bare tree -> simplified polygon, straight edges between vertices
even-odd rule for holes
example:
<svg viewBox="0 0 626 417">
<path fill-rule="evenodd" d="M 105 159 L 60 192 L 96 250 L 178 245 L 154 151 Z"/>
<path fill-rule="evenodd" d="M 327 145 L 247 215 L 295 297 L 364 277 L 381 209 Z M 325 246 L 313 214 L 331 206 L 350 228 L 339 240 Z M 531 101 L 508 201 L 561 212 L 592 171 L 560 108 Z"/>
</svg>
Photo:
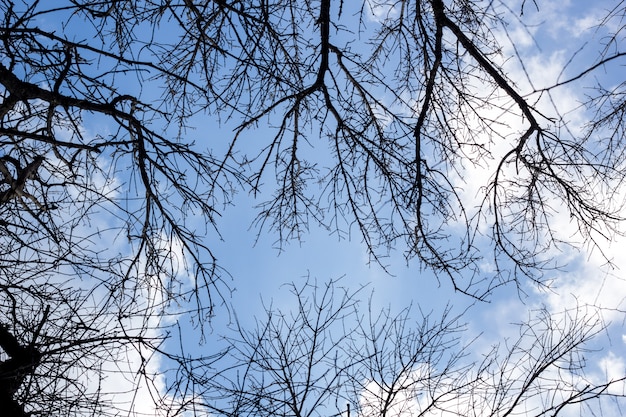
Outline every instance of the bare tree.
<svg viewBox="0 0 626 417">
<path fill-rule="evenodd" d="M 205 407 L 215 415 L 236 416 L 425 416 L 432 415 L 495 416 L 522 415 L 546 416 L 567 415 L 602 415 L 603 405 L 624 406 L 626 375 L 618 380 L 600 380 L 585 375 L 586 356 L 589 352 L 588 343 L 603 329 L 598 317 L 580 308 L 552 316 L 545 310 L 537 311 L 519 327 L 519 336 L 484 352 L 479 352 L 462 321 L 464 313 L 455 317 L 447 307 L 440 317 L 433 313 L 416 317 L 409 307 L 394 315 L 389 310 L 373 311 L 371 305 L 367 316 L 359 312 L 356 294 L 341 287 L 340 281 L 330 281 L 324 284 L 314 282 L 289 286 L 298 309 L 293 313 L 267 306 L 267 317 L 258 321 L 255 329 L 237 328 L 238 336 L 228 338 L 230 353 L 224 357 L 225 363 L 206 386 L 204 394 Z"/>
<path fill-rule="evenodd" d="M 146 384 L 156 404 L 161 402 L 148 365 L 168 333 L 162 320 L 171 302 L 184 304 L 192 300 L 197 323 L 208 319 L 228 288 L 206 242 L 213 232 L 215 209 L 222 196 L 228 199 L 232 182 L 241 177 L 237 172 L 222 181 L 219 172 L 228 168 L 208 154 L 199 151 L 167 125 L 170 109 L 148 102 L 136 88 L 126 95 L 124 73 L 140 83 L 143 76 L 170 74 L 167 69 L 133 57 L 138 51 L 131 32 L 142 10 L 115 30 L 105 10 L 99 12 L 89 4 L 1 1 L 0 8 L 1 63 L 0 68 L 0 300 L 1 396 L 17 415 L 106 415 L 133 409 L 132 394 L 128 403 L 120 403 L 123 393 L 102 391 L 107 379 L 127 380 L 129 388 Z M 76 40 L 84 25 L 90 25 L 96 39 Z M 55 19 L 59 26 L 47 29 L 40 19 Z M 105 127 L 96 134 L 88 127 L 92 122 Z M 170 358 L 184 364 L 185 358 Z"/>
<path fill-rule="evenodd" d="M 561 242 L 551 223 L 556 212 L 568 211 L 587 240 L 619 231 L 623 203 L 617 194 L 602 191 L 621 185 L 624 143 L 594 135 L 592 142 L 569 130 L 568 120 L 555 109 L 548 115 L 534 105 L 556 85 L 541 91 L 523 91 L 505 74 L 497 33 L 506 34 L 506 10 L 499 2 L 443 1 L 390 2 L 368 1 L 348 4 L 323 0 L 317 2 L 239 2 L 235 4 L 207 3 L 192 9 L 198 23 L 190 28 L 180 44 L 199 58 L 175 60 L 179 75 L 191 73 L 195 61 L 211 84 L 214 104 L 241 119 L 224 161 L 251 168 L 252 189 L 260 192 L 263 183 L 276 184 L 274 195 L 263 203 L 256 224 L 279 233 L 279 241 L 300 237 L 313 221 L 344 237 L 356 229 L 376 259 L 404 239 L 407 258 L 418 257 L 422 264 L 449 278 L 455 289 L 482 298 L 495 286 L 527 277 L 543 284 L 542 270 L 552 266 L 549 254 Z M 469 204 L 462 194 L 465 167 L 492 164 L 491 177 L 482 184 L 479 202 Z M 248 135 L 264 122 L 273 127 L 270 139 L 249 144 Z M 480 266 L 487 258 L 496 266 L 491 277 Z M 382 10 L 376 22 L 368 17 L 375 10 Z"/>
<path fill-rule="evenodd" d="M 345 237 L 356 229 L 376 260 L 404 240 L 407 256 L 449 278 L 456 290 L 484 299 L 496 285 L 529 277 L 541 284 L 548 250 L 559 242 L 550 220 L 556 205 L 565 206 L 588 240 L 618 230 L 623 201 L 618 196 L 624 173 L 620 88 L 599 87 L 587 105 L 597 110 L 586 135 L 569 134 L 557 109 L 547 116 L 534 106 L 537 98 L 622 58 L 620 31 L 616 32 L 597 63 L 551 87 L 524 95 L 506 75 L 495 31 L 509 18 L 496 2 L 427 0 L 411 2 L 251 1 L 85 1 L 0 0 L 0 341 L 3 353 L 1 395 L 21 412 L 45 414 L 55 404 L 55 414 L 106 413 L 104 394 L 65 376 L 70 368 L 98 373 L 127 350 L 141 358 L 133 374 L 150 384 L 144 353 L 157 351 L 168 330 L 162 319 L 174 305 L 193 305 L 189 313 L 200 324 L 212 316 L 229 288 L 211 249 L 211 240 L 220 239 L 216 218 L 236 190 L 250 191 L 261 199 L 257 230 L 277 232 L 279 242 L 300 238 L 313 223 Z M 498 158 L 475 211 L 461 196 L 463 166 L 485 163 L 491 157 Z M 210 151 L 195 143 L 191 128 L 207 115 L 235 129 Z M 484 244 L 490 245 L 495 274 L 483 272 Z M 491 117 L 494 108 L 520 125 L 511 129 Z M 272 129 L 266 140 L 250 141 L 264 123 Z M 171 354 L 183 371 L 194 361 Z M 506 143 L 503 155 L 493 154 L 494 143 Z M 367 17 L 376 10 L 387 10 L 374 21 Z M 624 16 L 619 6 L 607 18 Z"/>
<path fill-rule="evenodd" d="M 300 287 L 294 285 L 290 287 L 298 306 L 292 312 L 284 312 L 267 306 L 267 319 L 259 320 L 255 329 L 249 330 L 237 323 L 236 336 L 229 337 L 223 370 L 217 372 L 205 388 L 205 404 L 210 410 L 228 415 L 242 415 L 273 416 L 292 415 L 296 416 L 331 415 L 335 412 L 335 402 L 343 384 L 344 375 L 349 364 L 341 350 L 353 336 L 342 325 L 347 324 L 354 318 L 357 292 L 349 293 L 331 281 L 325 285 L 308 284 Z M 216 404 L 207 401 L 217 397 Z M 214 387 L 213 381 L 221 385 Z"/>
</svg>

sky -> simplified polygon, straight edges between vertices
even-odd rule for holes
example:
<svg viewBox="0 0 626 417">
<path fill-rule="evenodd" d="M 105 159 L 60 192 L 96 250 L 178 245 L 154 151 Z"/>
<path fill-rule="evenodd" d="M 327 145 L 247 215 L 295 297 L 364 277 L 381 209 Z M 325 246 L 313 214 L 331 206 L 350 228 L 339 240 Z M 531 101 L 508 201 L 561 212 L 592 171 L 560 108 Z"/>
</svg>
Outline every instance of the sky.
<svg viewBox="0 0 626 417">
<path fill-rule="evenodd" d="M 425 311 L 441 312 L 449 304 L 456 313 L 467 309 L 468 339 L 481 335 L 473 347 L 477 356 L 493 345 L 514 338 L 518 331 L 517 323 L 535 314 L 543 306 L 556 315 L 586 306 L 600 306 L 604 308 L 600 314 L 608 329 L 597 336 L 593 346 L 599 349 L 588 363 L 590 375 L 614 377 L 626 373 L 626 330 L 623 313 L 626 308 L 626 259 L 623 255 L 624 239 L 614 236 L 610 242 L 600 240 L 603 252 L 614 264 L 608 267 L 599 249 L 584 245 L 576 248 L 562 247 L 553 254 L 565 268 L 549 273 L 553 281 L 550 291 L 527 285 L 522 294 L 510 286 L 496 290 L 488 302 L 477 302 L 461 294 L 454 293 L 447 279 L 438 280 L 430 270 L 422 270 L 416 260 L 406 261 L 401 251 L 393 251 L 385 261 L 390 273 L 368 259 L 366 248 L 357 235 L 351 240 L 339 240 L 324 229 L 313 227 L 301 242 L 290 242 L 279 251 L 275 247 L 275 236 L 264 234 L 257 240 L 257 231 L 252 225 L 256 212 L 250 209 L 250 198 L 240 194 L 232 208 L 225 211 L 220 222 L 225 241 L 216 243 L 216 252 L 221 263 L 233 276 L 232 306 L 240 322 L 252 324 L 255 317 L 264 319 L 263 305 L 271 301 L 272 305 L 288 311 L 292 302 L 283 283 L 302 282 L 308 277 L 323 281 L 329 278 L 345 277 L 341 283 L 354 287 L 366 284 L 373 295 L 374 305 L 399 310 L 411 304 Z M 612 2 L 540 2 L 541 13 L 536 13 L 531 2 L 527 2 L 524 15 L 530 25 L 524 28 L 513 21 L 507 29 L 534 84 L 530 87 L 518 61 L 511 59 L 504 65 L 510 76 L 527 93 L 576 74 L 578 66 L 589 62 L 603 41 L 604 28 L 592 28 Z M 583 116 L 578 108 L 585 94 L 577 84 L 556 89 L 551 97 L 555 105 L 565 113 L 569 113 L 574 123 Z M 473 184 L 484 184 L 492 167 L 468 169 L 464 187 L 469 201 L 478 191 Z M 564 211 L 556 221 L 558 231 L 563 239 L 576 239 L 576 226 Z M 619 68 L 606 66 L 603 76 L 621 76 Z M 579 51 L 566 72 L 562 71 L 569 59 L 583 44 L 586 48 Z M 514 55 L 515 51 L 504 43 L 504 58 Z M 217 319 L 214 335 L 221 334 Z M 546 109 L 551 103 L 540 103 Z M 595 310 L 589 307 L 587 313 L 592 314 Z"/>
<path fill-rule="evenodd" d="M 189 353 L 207 353 L 219 346 L 220 335 L 229 335 L 229 326 L 235 316 L 245 327 L 264 317 L 264 305 L 270 304 L 287 312 L 295 305 L 284 284 L 292 282 L 299 284 L 310 278 L 321 282 L 342 277 L 342 284 L 354 289 L 366 284 L 365 294 L 371 295 L 373 307 L 399 311 L 409 305 L 439 314 L 449 305 L 457 314 L 466 310 L 467 340 L 479 337 L 472 346 L 471 356 L 478 357 L 493 345 L 515 337 L 519 329 L 517 325 L 543 307 L 555 314 L 586 306 L 602 306 L 601 317 L 607 328 L 592 343 L 598 350 L 589 355 L 588 372 L 594 378 L 623 376 L 626 372 L 626 259 L 623 255 L 626 239 L 615 236 L 609 241 L 600 241 L 602 251 L 615 264 L 608 266 L 599 249 L 584 245 L 573 248 L 563 247 L 553 255 L 566 267 L 550 273 L 554 283 L 548 291 L 528 284 L 521 293 L 511 286 L 497 289 L 487 302 L 479 302 L 453 290 L 447 278 L 438 279 L 431 271 L 422 269 L 416 259 L 406 261 L 401 250 L 393 251 L 385 261 L 387 272 L 369 259 L 366 248 L 358 235 L 341 240 L 324 229 L 313 226 L 300 242 L 292 241 L 277 250 L 276 236 L 263 232 L 259 237 L 254 226 L 256 202 L 244 191 L 236 195 L 232 206 L 224 210 L 218 224 L 223 240 L 214 235 L 211 244 L 220 264 L 232 277 L 231 314 L 219 308 L 204 342 L 199 345 L 200 337 L 183 317 L 181 324 L 185 330 L 186 348 Z M 577 72 L 578 66 L 588 62 L 602 43 L 605 28 L 590 28 L 615 1 L 538 2 L 541 12 L 535 10 L 532 2 L 526 2 L 524 17 L 530 25 L 524 28 L 513 21 L 507 30 L 516 47 L 516 51 L 504 42 L 503 57 L 508 74 L 524 92 L 550 85 Z M 581 117 L 578 104 L 586 94 L 573 83 L 560 88 L 551 95 L 554 104 L 576 122 Z M 477 184 L 484 184 L 493 166 L 468 168 L 465 173 L 464 195 L 471 203 L 478 192 Z M 214 120 L 197 119 L 197 132 L 213 132 L 208 144 L 230 134 L 229 126 L 218 126 Z M 558 233 L 565 239 L 576 239 L 576 227 L 565 212 L 556 221 Z M 609 65 L 602 69 L 602 77 L 615 77 L 615 84 L 621 81 L 619 67 Z M 507 59 L 516 53 L 523 57 L 524 68 L 514 59 Z M 372 14 L 372 22 L 387 12 L 381 9 Z M 569 63 L 568 75 L 561 70 L 575 52 L 575 59 Z M 417 406 L 407 399 L 406 416 Z M 110 378 L 106 383 L 117 387 L 124 382 Z M 157 374 L 161 363 L 157 360 L 150 363 Z M 101 127 L 94 124 L 85 128 L 95 133 Z M 519 2 L 507 2 L 513 10 L 519 10 Z M 536 84 L 527 85 L 524 70 Z M 262 128 L 254 133 L 261 136 L 269 133 Z M 609 409 L 605 415 L 622 415 Z M 157 387 L 166 382 L 157 380 Z M 539 107 L 551 104 L 540 102 Z M 139 395 L 150 395 L 143 390 Z"/>
<path fill-rule="evenodd" d="M 339 240 L 322 228 L 312 227 L 301 242 L 290 242 L 278 250 L 275 246 L 276 237 L 263 232 L 257 241 L 257 229 L 252 225 L 256 214 L 249 196 L 241 194 L 236 197 L 234 206 L 224 211 L 220 220 L 224 241 L 215 243 L 216 252 L 221 263 L 235 278 L 233 283 L 236 290 L 233 295 L 234 305 L 246 305 L 246 314 L 254 314 L 251 308 L 251 300 L 271 297 L 283 283 L 309 276 L 320 279 L 345 276 L 356 285 L 370 284 L 381 303 L 405 304 L 412 301 L 424 305 L 431 303 L 434 307 L 451 300 L 456 304 L 466 305 L 474 302 L 454 293 L 444 278 L 439 284 L 431 271 L 422 271 L 415 260 L 407 262 L 400 251 L 393 252 L 385 262 L 392 274 L 387 273 L 374 262 L 369 262 L 367 252 L 358 235 L 354 235 L 350 241 Z M 600 43 L 602 33 L 579 29 L 600 16 L 602 7 L 597 3 L 587 11 L 574 1 L 557 5 L 541 4 L 541 13 L 532 13 L 532 7 L 526 6 L 525 16 L 530 15 L 530 22 L 537 25 L 534 41 L 524 30 L 514 26 L 508 29 L 524 59 L 526 70 L 538 87 L 549 85 L 559 79 L 561 71 L 573 51 L 585 43 Z M 615 268 L 606 268 L 598 250 L 588 247 L 565 249 L 555 254 L 569 266 L 563 271 L 554 273 L 559 294 L 535 292 L 530 285 L 528 299 L 506 288 L 499 290 L 485 308 L 493 312 L 493 307 L 522 298 L 527 305 L 548 304 L 557 308 L 573 293 L 586 302 L 619 303 L 626 293 L 621 276 L 620 240 L 615 236 L 613 242 L 602 242 L 607 255 L 615 262 Z M 463 185 L 468 201 L 479 192 L 474 184 L 484 184 L 491 173 L 492 167 L 476 167 L 465 172 L 470 176 Z M 557 90 L 552 97 L 561 109 L 576 109 L 585 96 L 572 88 L 564 87 Z M 511 78 L 523 86 L 522 91 L 531 91 L 524 83 L 524 75 L 514 59 L 505 66 Z M 564 212 L 557 224 L 563 238 L 574 236 L 576 225 L 571 223 L 568 215 Z M 590 57 L 595 51 L 593 46 L 586 46 Z M 505 47 L 504 56 L 514 51 Z M 614 68 L 607 68 L 608 75 Z"/>
</svg>

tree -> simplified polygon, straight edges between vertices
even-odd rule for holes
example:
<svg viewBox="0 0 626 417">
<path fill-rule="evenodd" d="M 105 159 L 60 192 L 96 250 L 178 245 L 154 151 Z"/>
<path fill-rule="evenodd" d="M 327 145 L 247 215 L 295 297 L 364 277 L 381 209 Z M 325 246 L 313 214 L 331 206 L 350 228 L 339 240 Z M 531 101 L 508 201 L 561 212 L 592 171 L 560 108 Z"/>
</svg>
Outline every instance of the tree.
<svg viewBox="0 0 626 417">
<path fill-rule="evenodd" d="M 229 194 L 229 181 L 239 178 L 237 173 L 222 182 L 213 172 L 225 168 L 209 154 L 201 153 L 175 136 L 164 135 L 162 123 L 151 123 L 151 119 L 167 118 L 166 110 L 120 92 L 117 82 L 126 71 L 140 78 L 147 67 L 166 75 L 168 69 L 151 66 L 128 57 L 137 45 L 125 44 L 121 27 L 119 50 L 111 52 L 108 42 L 116 42 L 114 34 L 109 33 L 109 19 L 84 4 L 1 1 L 2 43 L 0 125 L 0 242 L 2 256 L 0 260 L 0 346 L 5 357 L 0 370 L 0 397 L 11 400 L 14 414 L 55 415 L 116 414 L 129 405 L 120 403 L 124 393 L 101 391 L 106 378 L 128 379 L 139 386 L 142 379 L 158 395 L 148 364 L 167 334 L 162 320 L 170 302 L 194 300 L 199 322 L 211 316 L 227 287 L 221 283 L 223 275 L 204 240 L 213 221 L 217 190 Z M 72 40 L 73 23 L 86 17 L 101 36 L 89 42 Z M 70 19 L 63 31 L 39 29 L 39 19 Z M 85 125 L 103 119 L 108 131 L 94 136 L 85 134 Z M 190 225 L 194 214 L 205 220 L 206 231 Z M 193 286 L 185 285 L 191 275 Z"/>
<path fill-rule="evenodd" d="M 448 307 L 440 317 L 433 313 L 423 315 L 416 321 L 408 308 L 395 315 L 389 309 L 375 312 L 370 304 L 367 314 L 361 314 L 357 300 L 359 291 L 351 292 L 341 286 L 340 282 L 331 280 L 323 284 L 311 281 L 303 285 L 292 284 L 289 288 L 299 307 L 294 313 L 267 306 L 267 317 L 260 319 L 253 330 L 237 327 L 238 336 L 228 338 L 230 354 L 224 357 L 230 366 L 218 366 L 217 377 L 208 378 L 203 404 L 213 415 L 236 416 L 418 416 L 441 415 L 486 416 L 528 415 L 541 416 L 572 415 L 602 415 L 601 410 L 614 399 L 624 398 L 623 384 L 626 379 L 601 381 L 586 377 L 583 371 L 588 341 L 602 329 L 598 316 L 590 315 L 580 309 L 553 316 L 545 310 L 536 311 L 519 329 L 518 338 L 484 352 L 476 351 L 461 316 L 454 316 Z"/>
<path fill-rule="evenodd" d="M 624 175 L 621 85 L 599 84 L 586 105 L 595 111 L 585 132 L 567 131 L 569 120 L 556 109 L 548 115 L 534 103 L 562 85 L 578 82 L 602 67 L 621 60 L 621 31 L 616 30 L 598 60 L 555 85 L 525 94 L 507 77 L 495 30 L 518 14 L 506 14 L 500 4 L 467 1 L 363 2 L 231 1 L 82 1 L 51 2 L 0 0 L 0 85 L 0 254 L 0 346 L 6 357 L 0 365 L 0 396 L 13 402 L 17 413 L 114 413 L 116 406 L 98 388 L 103 370 L 127 353 L 141 364 L 123 372 L 128 378 L 155 385 L 146 363 L 167 336 L 168 316 L 177 305 L 194 305 L 188 312 L 199 324 L 212 317 L 229 292 L 227 274 L 215 260 L 210 241 L 221 238 L 216 217 L 237 190 L 249 191 L 263 199 L 257 220 L 260 232 L 270 229 L 281 242 L 302 237 L 311 224 L 318 224 L 343 237 L 356 229 L 377 261 L 404 239 L 407 256 L 449 278 L 456 290 L 483 299 L 498 285 L 528 277 L 543 285 L 541 270 L 552 265 L 544 254 L 559 242 L 550 215 L 564 206 L 588 240 L 618 230 L 621 213 L 620 187 Z M 485 163 L 491 155 L 498 160 L 474 210 L 462 194 L 462 172 L 466 165 Z M 209 151 L 194 142 L 191 129 L 203 116 L 221 120 L 235 131 Z M 250 138 L 264 122 L 273 127 L 269 139 L 251 143 Z M 486 252 L 493 253 L 494 275 L 480 268 Z M 191 359 L 161 351 L 185 371 Z M 510 129 L 491 117 L 493 107 L 512 121 Z M 65 376 L 70 369 L 78 375 L 90 375 L 96 384 Z M 367 17 L 377 10 L 387 10 L 374 22 Z M 606 19 L 623 16 L 623 9 L 615 8 Z M 495 144 L 506 143 L 506 152 L 496 155 Z"/>
</svg>

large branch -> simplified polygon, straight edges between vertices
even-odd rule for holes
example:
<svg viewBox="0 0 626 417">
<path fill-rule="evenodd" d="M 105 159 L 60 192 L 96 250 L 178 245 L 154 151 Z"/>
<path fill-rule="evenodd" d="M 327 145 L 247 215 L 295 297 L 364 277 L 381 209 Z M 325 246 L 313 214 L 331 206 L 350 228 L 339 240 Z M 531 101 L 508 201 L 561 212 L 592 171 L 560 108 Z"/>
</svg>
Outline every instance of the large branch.
<svg viewBox="0 0 626 417">
<path fill-rule="evenodd" d="M 489 76 L 517 105 L 520 109 L 522 113 L 527 119 L 530 125 L 527 131 L 521 137 L 516 150 L 519 153 L 533 132 L 541 130 L 532 108 L 501 73 L 497 67 L 491 62 L 467 36 L 460 27 L 447 16 L 444 9 L 444 5 L 442 0 L 431 0 L 435 16 L 438 23 L 447 28 L 452 32 L 458 41 L 470 55 Z"/>
<path fill-rule="evenodd" d="M 130 115 L 120 110 L 115 107 L 116 99 L 109 103 L 99 103 L 73 97 L 66 96 L 56 92 L 44 89 L 34 84 L 19 79 L 15 74 L 2 64 L 0 64 L 0 82 L 10 94 L 11 102 L 15 99 L 22 101 L 37 99 L 67 108 L 74 107 L 82 110 L 91 111 L 111 116 L 118 117 L 124 120 L 129 120 L 133 118 Z"/>
</svg>

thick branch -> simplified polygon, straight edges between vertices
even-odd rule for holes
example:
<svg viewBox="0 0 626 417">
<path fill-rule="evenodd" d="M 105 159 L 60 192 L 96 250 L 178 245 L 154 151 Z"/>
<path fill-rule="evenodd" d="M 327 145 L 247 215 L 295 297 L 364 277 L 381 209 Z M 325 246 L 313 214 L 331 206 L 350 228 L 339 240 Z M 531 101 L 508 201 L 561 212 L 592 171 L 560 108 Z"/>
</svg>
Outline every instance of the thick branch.
<svg viewBox="0 0 626 417">
<path fill-rule="evenodd" d="M 533 112 L 532 108 L 525 100 L 513 87 L 493 64 L 490 60 L 486 58 L 483 54 L 457 25 L 445 14 L 443 0 L 432 0 L 436 20 L 443 26 L 448 28 L 467 52 L 476 60 L 479 65 L 504 92 L 512 99 L 513 99 L 529 122 L 530 126 L 528 130 L 522 136 L 517 147 L 518 153 L 522 149 L 526 141 L 534 131 L 541 130 Z"/>
<path fill-rule="evenodd" d="M 4 86 L 11 96 L 23 101 L 35 99 L 40 99 L 46 102 L 51 103 L 65 107 L 71 107 L 78 108 L 82 110 L 91 111 L 111 116 L 119 117 L 124 120 L 129 120 L 133 117 L 115 107 L 115 102 L 107 103 L 98 103 L 83 99 L 68 96 L 48 90 L 46 90 L 34 84 L 20 80 L 14 73 L 0 63 L 0 83 Z"/>
</svg>

